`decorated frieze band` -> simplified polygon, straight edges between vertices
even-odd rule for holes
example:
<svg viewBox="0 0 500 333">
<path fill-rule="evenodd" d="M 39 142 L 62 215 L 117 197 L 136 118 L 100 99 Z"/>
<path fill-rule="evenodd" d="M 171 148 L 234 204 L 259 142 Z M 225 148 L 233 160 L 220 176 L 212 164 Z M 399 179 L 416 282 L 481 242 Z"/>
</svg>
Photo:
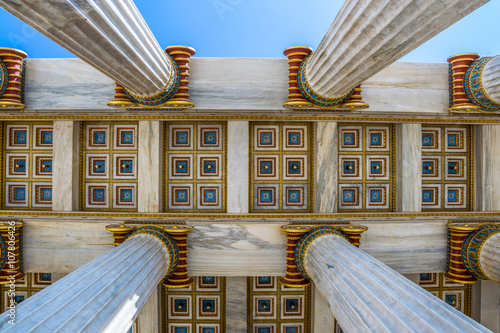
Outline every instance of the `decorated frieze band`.
<svg viewBox="0 0 500 333">
<path fill-rule="evenodd" d="M 22 242 L 23 234 L 23 223 L 21 220 L 3 219 L 0 222 L 0 249 L 1 253 L 0 258 L 0 284 L 8 284 L 21 279 L 24 277 L 23 258 L 23 246 Z"/>
<path fill-rule="evenodd" d="M 488 258 L 482 252 L 484 246 L 498 248 L 500 244 L 496 244 L 500 238 L 491 238 L 496 235 L 500 235 L 500 220 L 451 220 L 448 224 L 447 257 L 447 264 L 445 277 L 450 280 L 461 283 L 473 283 L 479 280 L 492 280 L 498 282 L 499 278 L 495 272 L 489 270 L 488 268 L 494 262 L 487 263 L 484 261 L 491 260 L 500 263 L 500 253 L 495 254 L 496 258 Z"/>
<path fill-rule="evenodd" d="M 0 48 L 0 111 L 23 111 L 25 107 L 24 100 L 25 74 L 27 53 L 16 49 L 6 48 Z"/>
<path fill-rule="evenodd" d="M 139 96 L 128 90 L 116 81 L 114 99 L 108 103 L 108 106 L 119 108 L 125 108 L 130 111 L 135 111 L 143 109 L 152 110 L 162 110 L 181 111 L 196 106 L 189 99 L 189 69 L 190 57 L 195 54 L 195 50 L 187 46 L 168 46 L 165 50 L 170 60 L 172 74 L 170 80 L 162 91 L 152 96 Z"/>
<path fill-rule="evenodd" d="M 340 221 L 326 222 L 294 222 L 281 228 L 287 235 L 287 240 L 286 259 L 287 259 L 285 276 L 281 278 L 281 283 L 289 287 L 304 287 L 310 284 L 310 280 L 304 267 L 304 258 L 308 247 L 313 241 L 319 237 L 327 235 L 336 235 L 342 237 L 358 248 L 360 244 L 361 234 L 368 229 L 366 226 L 358 225 L 352 225 L 347 222 Z"/>
<path fill-rule="evenodd" d="M 186 225 L 184 222 L 176 222 L 150 221 L 151 224 L 132 225 L 137 221 L 128 221 L 124 224 L 120 224 L 110 225 L 105 228 L 113 233 L 114 245 L 117 246 L 134 236 L 140 234 L 146 234 L 158 238 L 165 246 L 169 252 L 170 262 L 168 271 L 163 280 L 162 284 L 169 288 L 184 288 L 194 283 L 194 279 L 188 275 L 187 262 L 187 244 L 188 234 L 194 227 Z"/>
<path fill-rule="evenodd" d="M 362 109 L 367 108 L 370 106 L 363 102 L 361 94 L 361 85 L 358 85 L 345 95 L 333 98 L 322 96 L 313 90 L 308 81 L 306 75 L 306 67 L 312 53 L 312 49 L 305 46 L 296 46 L 287 48 L 283 54 L 288 57 L 289 71 L 289 89 L 288 99 L 282 106 L 297 111 L 318 111 L 341 112 L 348 112 L 354 109 Z"/>
<path fill-rule="evenodd" d="M 488 80 L 488 70 L 484 71 L 489 62 L 494 67 L 494 63 L 500 62 L 500 57 L 481 57 L 475 53 L 463 53 L 449 57 L 447 60 L 449 64 L 449 113 L 457 115 L 461 114 L 486 116 L 500 114 L 500 100 L 490 96 L 485 88 L 485 81 Z"/>
</svg>

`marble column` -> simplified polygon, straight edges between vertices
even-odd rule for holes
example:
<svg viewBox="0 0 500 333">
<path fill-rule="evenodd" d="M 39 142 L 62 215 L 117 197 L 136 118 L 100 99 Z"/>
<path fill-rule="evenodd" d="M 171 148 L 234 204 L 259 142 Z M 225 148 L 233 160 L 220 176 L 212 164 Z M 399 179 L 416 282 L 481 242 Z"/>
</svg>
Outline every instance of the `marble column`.
<svg viewBox="0 0 500 333">
<path fill-rule="evenodd" d="M 337 154 L 338 146 L 338 124 L 335 122 L 315 122 L 315 168 L 314 172 L 315 182 L 314 200 L 315 204 L 314 212 L 328 213 L 337 211 L 337 181 L 338 175 L 337 171 L 338 163 L 338 158 Z"/>
<path fill-rule="evenodd" d="M 227 209 L 227 213 L 248 213 L 249 209 L 248 192 L 249 181 L 248 177 L 249 163 L 249 125 L 248 121 L 228 121 L 227 126 Z"/>
<path fill-rule="evenodd" d="M 131 326 L 135 319 L 167 272 L 170 261 L 169 251 L 162 241 L 154 236 L 143 234 L 136 234 L 123 243 L 75 271 L 15 307 L 15 326 L 9 323 L 10 318 L 8 311 L 0 315 L 0 332 L 124 332 Z"/>
<path fill-rule="evenodd" d="M 398 194 L 396 200 L 396 205 L 397 211 L 404 212 L 417 212 L 421 211 L 421 206 L 422 196 L 421 192 L 422 184 L 422 168 L 421 145 L 422 141 L 421 132 L 421 124 L 414 124 L 407 123 L 396 125 L 397 145 L 397 184 Z"/>
<path fill-rule="evenodd" d="M 138 138 L 138 159 L 137 163 L 138 171 L 138 193 L 137 198 L 138 212 L 145 212 L 149 213 L 156 212 L 160 212 L 161 200 L 161 172 L 162 168 L 161 157 L 161 121 L 139 121 Z"/>
<path fill-rule="evenodd" d="M 79 176 L 78 171 L 79 167 L 78 162 L 79 138 L 79 122 L 69 121 L 53 121 L 53 158 L 52 163 L 53 167 L 52 184 L 52 211 L 70 211 L 77 210 L 78 204 L 78 182 Z"/>
<path fill-rule="evenodd" d="M 233 333 L 247 333 L 247 304 L 245 301 L 247 298 L 247 277 L 226 277 L 226 331 Z"/>
<path fill-rule="evenodd" d="M 0 2 L 1 7 L 57 43 L 78 57 L 136 94 L 146 96 L 157 94 L 166 87 L 173 73 L 172 63 L 155 38 L 132 0 L 113 1 L 80 1 L 72 0 L 50 1 L 26 0 L 5 0 Z"/>
<path fill-rule="evenodd" d="M 347 0 L 337 15 L 325 36 L 307 64 L 306 76 L 310 85 L 315 92 L 323 96 L 332 98 L 341 96 L 411 51 L 488 1 L 489 0 L 445 0 L 441 1 L 427 0 L 399 0 L 395 1 L 383 0 Z"/>
<path fill-rule="evenodd" d="M 160 312 L 161 304 L 159 300 L 160 296 L 159 287 L 157 287 L 139 314 L 137 321 L 138 333 L 160 333 Z"/>
<path fill-rule="evenodd" d="M 494 101 L 498 104 L 500 104 L 500 56 L 497 56 L 491 59 L 490 59 L 483 69 L 481 77 L 482 82 L 485 93 L 490 97 L 490 99 Z"/>
<path fill-rule="evenodd" d="M 422 332 L 488 332 L 488 330 L 468 317 L 426 291 L 385 265 L 354 246 L 340 236 L 334 235 L 324 235 L 311 241 L 306 251 L 303 263 L 304 268 L 328 303 L 335 317 L 343 329 L 347 332 L 413 332 L 417 329 Z"/>
</svg>

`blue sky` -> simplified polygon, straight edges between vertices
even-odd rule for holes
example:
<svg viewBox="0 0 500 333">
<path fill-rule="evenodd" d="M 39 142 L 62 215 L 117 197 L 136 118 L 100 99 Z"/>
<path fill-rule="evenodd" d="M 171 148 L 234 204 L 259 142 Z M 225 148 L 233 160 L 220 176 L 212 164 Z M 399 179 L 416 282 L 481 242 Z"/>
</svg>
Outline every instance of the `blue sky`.
<svg viewBox="0 0 500 333">
<path fill-rule="evenodd" d="M 306 45 L 316 48 L 344 1 L 336 0 L 192 0 L 173 1 L 135 0 L 136 4 L 162 47 L 170 45 L 188 45 L 196 48 L 198 57 L 254 57 L 275 58 L 284 57 L 281 52 L 287 47 L 297 45 Z M 492 0 L 404 57 L 400 61 L 445 62 L 447 57 L 457 53 L 474 52 L 484 55 L 500 55 L 500 0 Z M 32 58 L 57 58 L 72 57 L 74 56 L 2 9 L 0 9 L 0 46 L 23 49 Z"/>
</svg>

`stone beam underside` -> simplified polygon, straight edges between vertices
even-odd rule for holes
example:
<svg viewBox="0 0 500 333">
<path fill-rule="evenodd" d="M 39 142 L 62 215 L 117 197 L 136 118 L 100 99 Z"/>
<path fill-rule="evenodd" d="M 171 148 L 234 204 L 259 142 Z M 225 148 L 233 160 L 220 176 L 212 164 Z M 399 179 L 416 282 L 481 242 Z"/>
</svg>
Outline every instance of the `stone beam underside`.
<svg viewBox="0 0 500 333">
<path fill-rule="evenodd" d="M 173 115 L 212 115 L 251 117 L 268 116 L 273 117 L 288 116 L 327 117 L 331 116 L 352 117 L 365 117 L 380 116 L 389 118 L 440 118 L 461 119 L 465 116 L 448 116 L 448 65 L 444 63 L 395 63 L 369 79 L 362 85 L 364 101 L 370 105 L 368 109 L 347 113 L 325 112 L 296 112 L 283 108 L 288 92 L 287 59 L 217 58 L 192 58 L 190 66 L 190 96 L 196 107 L 182 112 L 170 111 L 166 112 L 142 111 L 128 112 L 123 109 L 115 109 L 105 106 L 113 97 L 114 89 L 114 82 L 93 68 L 78 59 L 28 59 L 27 68 L 26 99 L 26 108 L 23 114 L 29 116 L 86 116 L 109 116 L 132 115 L 147 116 L 162 115 L 166 117 Z"/>
<path fill-rule="evenodd" d="M 273 275 L 282 275 L 285 270 L 285 235 L 279 228 L 290 221 L 286 218 L 266 219 L 256 217 L 250 218 L 171 218 L 164 216 L 162 220 L 183 220 L 196 228 L 189 235 L 189 270 L 191 275 L 246 276 Z M 113 247 L 112 234 L 105 229 L 106 225 L 132 220 L 134 218 L 61 216 L 13 216 L 21 219 L 25 222 L 24 235 L 24 266 L 26 271 L 35 272 L 68 273 L 89 262 Z M 395 215 L 395 217 L 356 218 L 340 219 L 349 221 L 353 224 L 362 224 L 368 227 L 361 240 L 361 249 L 403 274 L 426 272 L 444 272 L 446 261 L 446 224 L 453 216 L 440 217 L 420 216 L 404 217 Z M 482 215 L 473 213 L 463 218 L 470 219 Z M 142 216 L 135 220 L 158 220 Z"/>
</svg>

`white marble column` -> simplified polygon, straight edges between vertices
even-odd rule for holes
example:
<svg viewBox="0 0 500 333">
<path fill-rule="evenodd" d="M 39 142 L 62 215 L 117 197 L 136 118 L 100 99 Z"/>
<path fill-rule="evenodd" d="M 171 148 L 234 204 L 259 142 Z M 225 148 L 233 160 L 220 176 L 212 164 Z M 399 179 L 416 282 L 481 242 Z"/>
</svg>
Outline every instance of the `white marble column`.
<svg viewBox="0 0 500 333">
<path fill-rule="evenodd" d="M 422 168 L 421 145 L 422 141 L 421 132 L 421 124 L 415 124 L 406 123 L 404 124 L 396 124 L 397 148 L 396 156 L 397 160 L 397 190 L 396 205 L 397 211 L 404 212 L 417 212 L 421 211 L 422 194 L 421 190 L 422 186 Z"/>
<path fill-rule="evenodd" d="M 244 300 L 247 300 L 247 277 L 226 277 L 226 331 L 233 333 L 247 333 L 247 302 Z"/>
<path fill-rule="evenodd" d="M 160 212 L 161 200 L 161 176 L 162 172 L 161 153 L 161 121 L 139 121 L 138 138 L 138 178 L 138 190 L 137 198 L 138 212 Z"/>
<path fill-rule="evenodd" d="M 488 62 L 483 69 L 481 76 L 483 87 L 487 95 L 494 101 L 500 105 L 500 56 L 496 56 L 488 61 Z"/>
<path fill-rule="evenodd" d="M 227 209 L 227 213 L 248 213 L 249 209 L 248 189 L 249 183 L 248 175 L 249 165 L 249 121 L 228 121 L 227 126 Z"/>
<path fill-rule="evenodd" d="M 160 333 L 160 316 L 161 304 L 159 300 L 160 295 L 159 288 L 161 287 L 157 287 L 145 305 L 140 312 L 137 321 L 138 333 Z"/>
<path fill-rule="evenodd" d="M 51 1 L 27 0 L 5 0 L 0 2 L 1 7 L 57 43 L 81 59 L 138 95 L 154 95 L 166 87 L 173 72 L 172 65 L 169 59 L 158 43 L 132 0 L 88 1 L 67 0 Z"/>
<path fill-rule="evenodd" d="M 341 96 L 411 51 L 488 1 L 489 0 L 446 0 L 440 1 L 424 0 L 346 0 L 323 39 L 308 63 L 306 70 L 306 76 L 311 87 L 319 94 L 331 98 Z"/>
<path fill-rule="evenodd" d="M 15 326 L 7 322 L 11 319 L 8 311 L 0 315 L 0 332 L 45 332 L 49 333 L 60 332 L 125 332 L 132 324 L 137 316 L 167 272 L 170 260 L 168 249 L 159 239 L 153 236 L 142 234 L 138 234 L 94 260 L 85 265 L 18 305 L 15 310 Z"/>
<path fill-rule="evenodd" d="M 304 266 L 308 274 L 329 304 L 333 314 L 343 329 L 348 332 L 488 332 L 487 329 L 418 286 L 401 275 L 354 246 L 340 236 L 334 235 L 324 235 L 311 242 L 305 255 Z"/>
<path fill-rule="evenodd" d="M 337 187 L 338 171 L 337 173 L 338 159 L 337 153 L 338 147 L 338 124 L 335 122 L 315 122 L 315 168 L 314 172 L 315 182 L 314 201 L 315 203 L 314 212 L 328 213 L 337 211 Z"/>
<path fill-rule="evenodd" d="M 52 163 L 53 167 L 52 184 L 52 211 L 70 211 L 77 210 L 78 204 L 78 181 L 79 177 L 78 172 L 79 167 L 78 162 L 79 138 L 79 122 L 69 121 L 53 121 L 53 158 Z"/>
</svg>

